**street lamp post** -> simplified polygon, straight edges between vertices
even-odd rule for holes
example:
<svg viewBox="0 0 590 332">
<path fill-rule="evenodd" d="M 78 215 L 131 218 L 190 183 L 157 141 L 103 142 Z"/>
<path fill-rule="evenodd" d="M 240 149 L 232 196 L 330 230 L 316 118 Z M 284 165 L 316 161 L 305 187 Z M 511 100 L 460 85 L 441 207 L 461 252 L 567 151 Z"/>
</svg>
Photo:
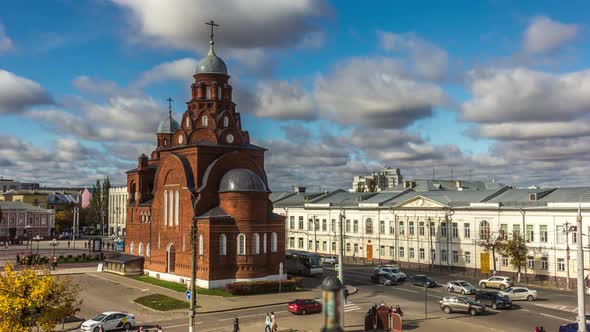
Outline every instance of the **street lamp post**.
<svg viewBox="0 0 590 332">
<path fill-rule="evenodd" d="M 37 242 L 37 257 L 39 254 L 39 243 L 42 239 L 43 238 L 38 235 L 37 235 L 32 239 Z"/>
<path fill-rule="evenodd" d="M 55 250 L 57 245 L 59 245 L 59 242 L 54 238 L 53 240 L 49 242 L 49 244 L 53 249 L 53 255 L 51 256 L 55 257 Z"/>
</svg>

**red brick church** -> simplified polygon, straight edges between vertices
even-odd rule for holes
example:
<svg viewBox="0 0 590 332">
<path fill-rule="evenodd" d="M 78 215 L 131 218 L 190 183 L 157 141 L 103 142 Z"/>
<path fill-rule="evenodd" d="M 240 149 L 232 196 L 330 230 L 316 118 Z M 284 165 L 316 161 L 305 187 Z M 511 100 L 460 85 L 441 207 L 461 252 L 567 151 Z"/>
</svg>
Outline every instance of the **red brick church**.
<svg viewBox="0 0 590 332">
<path fill-rule="evenodd" d="M 273 213 L 269 195 L 268 182 L 264 167 L 264 148 L 251 144 L 248 132 L 243 130 L 240 116 L 232 99 L 232 90 L 225 62 L 215 54 L 212 33 L 209 54 L 199 62 L 191 87 L 191 97 L 179 124 L 174 118 L 170 109 L 168 117 L 161 122 L 156 133 L 156 147 L 149 157 L 143 154 L 139 157 L 137 168 L 127 172 L 127 186 L 129 193 L 125 253 L 144 257 L 144 271 L 153 277 L 187 283 L 191 273 L 191 247 L 190 230 L 193 217 L 197 218 L 197 286 L 215 289 L 233 281 L 252 280 L 278 280 L 279 263 L 285 258 L 285 228 L 284 217 Z"/>
</svg>

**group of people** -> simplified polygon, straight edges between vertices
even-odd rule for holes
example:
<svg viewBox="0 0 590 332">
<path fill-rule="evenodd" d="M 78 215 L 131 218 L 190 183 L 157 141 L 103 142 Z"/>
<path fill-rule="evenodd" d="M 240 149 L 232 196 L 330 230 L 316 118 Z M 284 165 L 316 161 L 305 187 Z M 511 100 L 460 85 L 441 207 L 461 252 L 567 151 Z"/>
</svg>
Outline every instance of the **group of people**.
<svg viewBox="0 0 590 332">
<path fill-rule="evenodd" d="M 546 330 L 542 327 L 544 326 L 536 326 L 535 330 L 533 331 L 536 332 L 546 332 Z"/>
<path fill-rule="evenodd" d="M 276 317 L 274 313 L 275 312 L 265 313 L 265 332 L 277 332 L 278 330 L 278 326 L 276 321 Z M 239 332 L 240 330 L 239 323 L 239 319 L 236 317 L 233 322 L 233 332 Z"/>
</svg>

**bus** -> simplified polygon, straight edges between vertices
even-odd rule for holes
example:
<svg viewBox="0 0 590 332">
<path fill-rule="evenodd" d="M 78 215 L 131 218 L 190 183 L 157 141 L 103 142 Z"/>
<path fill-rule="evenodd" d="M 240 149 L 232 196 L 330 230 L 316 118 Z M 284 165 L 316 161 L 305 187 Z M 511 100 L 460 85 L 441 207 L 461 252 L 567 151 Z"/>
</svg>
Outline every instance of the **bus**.
<svg viewBox="0 0 590 332">
<path fill-rule="evenodd" d="M 286 272 L 292 274 L 296 274 L 300 275 L 311 276 L 317 274 L 323 274 L 323 269 L 321 263 L 321 258 L 318 254 L 299 251 L 287 250 L 286 254 L 285 265 Z"/>
</svg>

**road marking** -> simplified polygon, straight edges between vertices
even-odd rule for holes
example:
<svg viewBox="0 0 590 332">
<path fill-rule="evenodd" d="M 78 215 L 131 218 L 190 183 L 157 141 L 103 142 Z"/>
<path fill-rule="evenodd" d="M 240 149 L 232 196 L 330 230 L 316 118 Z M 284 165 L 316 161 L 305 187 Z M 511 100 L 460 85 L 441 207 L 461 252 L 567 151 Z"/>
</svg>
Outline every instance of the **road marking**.
<svg viewBox="0 0 590 332">
<path fill-rule="evenodd" d="M 538 313 L 541 315 L 552 318 L 557 319 L 568 322 L 572 321 L 570 319 L 566 319 L 556 316 L 548 314 L 542 313 Z"/>
<path fill-rule="evenodd" d="M 350 302 L 344 305 L 344 312 L 350 312 L 362 309 L 360 307 L 353 303 Z"/>
<path fill-rule="evenodd" d="M 86 275 L 92 276 L 96 278 L 102 279 L 108 281 L 112 283 L 117 283 L 128 286 L 133 288 L 138 289 L 143 292 L 148 291 L 150 290 L 147 288 L 143 288 L 120 281 L 115 281 L 112 279 L 107 278 L 94 274 L 88 274 Z"/>
<path fill-rule="evenodd" d="M 266 314 L 262 313 L 258 313 L 260 314 L 244 315 L 239 315 L 236 317 L 240 318 L 257 317 L 263 316 Z M 222 319 L 218 319 L 218 321 L 225 321 L 232 320 L 235 318 L 226 318 Z M 276 311 L 275 314 L 284 313 L 288 312 L 285 310 L 281 310 L 283 311 Z"/>
<path fill-rule="evenodd" d="M 184 324 L 180 324 L 171 326 L 167 326 L 161 327 L 164 329 L 168 329 L 180 327 L 187 326 L 190 324 L 186 324 L 186 323 Z M 195 322 L 195 325 L 201 324 L 204 322 Z"/>
</svg>

